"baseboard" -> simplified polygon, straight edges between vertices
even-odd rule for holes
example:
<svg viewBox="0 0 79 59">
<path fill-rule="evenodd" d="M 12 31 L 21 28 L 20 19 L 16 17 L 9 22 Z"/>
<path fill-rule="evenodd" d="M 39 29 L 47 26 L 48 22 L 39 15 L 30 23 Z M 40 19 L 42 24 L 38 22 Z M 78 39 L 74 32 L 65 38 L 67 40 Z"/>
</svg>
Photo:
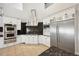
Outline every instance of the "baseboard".
<svg viewBox="0 0 79 59">
<path fill-rule="evenodd" d="M 41 45 L 45 45 L 43 46 L 50 47 L 44 44 L 38 43 Z"/>
<path fill-rule="evenodd" d="M 50 47 L 46 45 L 41 43 L 37 44 L 30 44 L 24 43 L 27 45 L 43 45 L 47 47 Z"/>
</svg>

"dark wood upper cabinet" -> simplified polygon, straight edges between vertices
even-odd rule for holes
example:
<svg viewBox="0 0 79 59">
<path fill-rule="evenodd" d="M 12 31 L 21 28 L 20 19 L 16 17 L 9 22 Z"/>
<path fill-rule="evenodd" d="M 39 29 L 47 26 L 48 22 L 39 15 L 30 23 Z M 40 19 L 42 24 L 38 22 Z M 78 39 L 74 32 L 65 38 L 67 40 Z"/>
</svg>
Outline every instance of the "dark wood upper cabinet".
<svg viewBox="0 0 79 59">
<path fill-rule="evenodd" d="M 38 25 L 38 29 L 39 33 L 37 34 L 42 35 L 43 35 L 43 22 L 39 22 Z"/>
<path fill-rule="evenodd" d="M 3 27 L 0 27 L 0 32 L 3 32 Z"/>
<path fill-rule="evenodd" d="M 27 24 L 22 22 L 21 25 L 21 30 L 17 30 L 17 34 L 19 35 L 26 34 L 32 34 L 43 35 L 43 22 L 39 22 L 38 25 L 39 26 L 27 26 Z"/>
<path fill-rule="evenodd" d="M 26 34 L 26 23 L 22 22 L 21 25 L 21 34 Z"/>
</svg>

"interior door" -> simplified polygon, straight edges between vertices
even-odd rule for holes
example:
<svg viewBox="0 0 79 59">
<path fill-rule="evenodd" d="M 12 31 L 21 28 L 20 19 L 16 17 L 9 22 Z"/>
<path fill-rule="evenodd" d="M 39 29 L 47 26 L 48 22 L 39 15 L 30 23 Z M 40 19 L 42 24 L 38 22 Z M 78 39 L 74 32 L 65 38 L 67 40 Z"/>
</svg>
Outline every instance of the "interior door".
<svg viewBox="0 0 79 59">
<path fill-rule="evenodd" d="M 59 31 L 59 35 L 58 36 L 59 39 L 58 42 L 59 40 L 58 47 L 67 51 L 70 52 L 74 53 L 74 20 L 72 18 L 71 20 L 67 20 L 58 22 Z"/>
<path fill-rule="evenodd" d="M 51 41 L 50 39 L 50 45 L 53 46 L 57 47 L 57 23 L 55 22 L 51 22 L 50 29 L 50 37 Z"/>
</svg>

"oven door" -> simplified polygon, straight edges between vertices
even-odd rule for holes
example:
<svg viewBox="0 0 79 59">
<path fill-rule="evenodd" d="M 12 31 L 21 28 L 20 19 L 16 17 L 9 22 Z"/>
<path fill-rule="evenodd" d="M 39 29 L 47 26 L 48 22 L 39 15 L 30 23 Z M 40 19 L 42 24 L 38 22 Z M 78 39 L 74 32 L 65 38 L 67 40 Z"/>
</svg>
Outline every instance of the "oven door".
<svg viewBox="0 0 79 59">
<path fill-rule="evenodd" d="M 13 26 L 5 26 L 5 32 L 15 31 L 13 30 L 15 30 Z"/>
<path fill-rule="evenodd" d="M 15 34 L 13 33 L 9 33 L 5 34 L 5 39 L 15 38 Z"/>
<path fill-rule="evenodd" d="M 7 27 L 7 31 L 14 31 L 14 27 Z"/>
</svg>

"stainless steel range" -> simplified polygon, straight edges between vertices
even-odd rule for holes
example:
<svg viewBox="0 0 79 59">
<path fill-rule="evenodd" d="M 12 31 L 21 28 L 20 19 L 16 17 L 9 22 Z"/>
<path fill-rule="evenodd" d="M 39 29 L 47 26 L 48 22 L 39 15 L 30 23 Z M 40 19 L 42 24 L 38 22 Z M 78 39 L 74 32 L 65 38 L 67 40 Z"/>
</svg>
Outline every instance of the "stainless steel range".
<svg viewBox="0 0 79 59">
<path fill-rule="evenodd" d="M 16 42 L 16 25 L 9 24 L 5 24 L 4 27 L 4 42 L 5 44 L 8 43 Z"/>
</svg>

